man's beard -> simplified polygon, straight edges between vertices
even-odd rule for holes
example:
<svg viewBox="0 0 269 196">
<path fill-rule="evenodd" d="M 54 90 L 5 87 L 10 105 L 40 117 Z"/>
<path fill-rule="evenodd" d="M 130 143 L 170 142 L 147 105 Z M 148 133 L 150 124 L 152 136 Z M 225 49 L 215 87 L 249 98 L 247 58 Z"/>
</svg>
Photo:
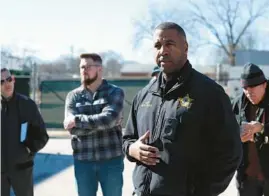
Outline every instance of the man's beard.
<svg viewBox="0 0 269 196">
<path fill-rule="evenodd" d="M 90 85 L 96 81 L 98 77 L 98 73 L 96 73 L 96 75 L 92 78 L 83 79 L 85 80 L 81 82 L 86 86 Z"/>
</svg>

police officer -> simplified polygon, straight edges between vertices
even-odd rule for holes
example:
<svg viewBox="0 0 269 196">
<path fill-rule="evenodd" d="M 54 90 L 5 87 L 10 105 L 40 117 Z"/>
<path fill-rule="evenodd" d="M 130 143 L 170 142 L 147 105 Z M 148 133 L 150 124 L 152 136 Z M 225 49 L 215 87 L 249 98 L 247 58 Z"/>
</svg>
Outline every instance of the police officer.
<svg viewBox="0 0 269 196">
<path fill-rule="evenodd" d="M 224 191 L 229 184 L 240 162 L 242 149 L 239 133 L 239 127 L 233 114 L 230 101 L 223 88 L 207 77 L 193 69 L 187 57 L 188 51 L 188 45 L 185 32 L 179 25 L 169 22 L 165 22 L 156 27 L 154 34 L 154 44 L 156 63 L 163 69 L 156 80 L 150 83 L 137 94 L 133 102 L 123 139 L 123 149 L 128 159 L 137 164 L 133 174 L 134 194 L 141 196 L 214 196 Z"/>
</svg>

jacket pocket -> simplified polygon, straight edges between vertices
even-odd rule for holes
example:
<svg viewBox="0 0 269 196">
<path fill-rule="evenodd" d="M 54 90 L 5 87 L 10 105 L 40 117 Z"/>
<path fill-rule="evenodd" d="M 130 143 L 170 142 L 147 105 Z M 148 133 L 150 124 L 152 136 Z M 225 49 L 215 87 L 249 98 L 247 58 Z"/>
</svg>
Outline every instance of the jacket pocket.
<svg viewBox="0 0 269 196">
<path fill-rule="evenodd" d="M 133 182 L 136 194 L 137 193 L 143 193 L 144 190 L 146 185 L 149 182 L 146 182 L 147 178 L 146 180 L 147 172 L 150 172 L 144 165 L 137 163 L 134 169 L 132 179 L 133 177 Z"/>
<path fill-rule="evenodd" d="M 176 135 L 176 129 L 178 124 L 178 120 L 175 118 L 169 118 L 165 119 L 163 130 L 161 135 L 162 137 L 162 139 L 164 139 L 172 141 L 175 139 Z"/>
<path fill-rule="evenodd" d="M 33 160 L 34 156 L 33 155 L 27 148 L 24 144 L 20 143 L 19 143 L 17 147 L 15 149 L 17 150 L 12 152 L 16 153 L 14 155 L 15 160 L 14 158 L 14 163 L 17 164 L 28 162 L 28 161 Z"/>
<path fill-rule="evenodd" d="M 152 172 L 152 177 L 150 185 L 150 191 L 152 194 L 169 195 L 176 195 L 181 196 L 186 195 L 187 189 L 186 191 L 187 186 L 186 175 L 187 172 L 185 167 L 181 167 L 180 162 L 177 163 L 179 164 L 170 164 L 168 165 L 164 164 L 160 166 L 158 170 L 154 172 Z"/>
</svg>

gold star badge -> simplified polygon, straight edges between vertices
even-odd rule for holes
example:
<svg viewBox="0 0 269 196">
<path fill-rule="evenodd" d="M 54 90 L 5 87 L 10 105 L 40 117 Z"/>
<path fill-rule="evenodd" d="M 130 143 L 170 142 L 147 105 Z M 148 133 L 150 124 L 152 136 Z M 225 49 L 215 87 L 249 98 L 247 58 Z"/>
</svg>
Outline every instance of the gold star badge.
<svg viewBox="0 0 269 196">
<path fill-rule="evenodd" d="M 194 100 L 190 98 L 188 94 L 186 96 L 182 98 L 178 98 L 179 105 L 178 106 L 184 107 L 188 109 L 190 108 L 193 101 Z"/>
</svg>

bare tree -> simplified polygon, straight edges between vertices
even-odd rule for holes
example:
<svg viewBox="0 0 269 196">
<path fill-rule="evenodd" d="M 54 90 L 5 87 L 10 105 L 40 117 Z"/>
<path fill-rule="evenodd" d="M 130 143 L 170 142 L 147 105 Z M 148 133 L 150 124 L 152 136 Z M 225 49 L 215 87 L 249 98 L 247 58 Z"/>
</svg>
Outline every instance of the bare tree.
<svg viewBox="0 0 269 196">
<path fill-rule="evenodd" d="M 121 68 L 122 68 L 124 63 L 124 59 L 123 59 L 122 55 L 114 51 L 110 50 L 107 51 L 99 53 L 102 58 L 104 67 L 104 77 L 119 77 L 120 75 Z"/>
<path fill-rule="evenodd" d="M 180 21 L 191 36 L 191 40 L 197 40 L 197 46 L 201 46 L 209 44 L 221 49 L 228 58 L 231 65 L 235 65 L 235 51 L 240 48 L 250 48 L 246 46 L 246 39 L 249 40 L 248 46 L 253 47 L 255 40 L 254 36 L 250 37 L 251 27 L 260 19 L 267 16 L 269 12 L 269 0 L 205 0 L 205 4 L 196 3 L 189 1 L 190 10 L 186 13 L 183 13 L 176 10 L 176 6 L 160 10 L 153 10 L 149 11 L 149 20 L 141 19 L 135 20 L 134 25 L 135 29 L 134 40 L 134 47 L 143 39 L 152 38 L 152 31 L 157 24 L 164 21 L 173 21 L 175 22 Z M 209 32 L 210 36 L 201 35 L 201 32 Z"/>
<path fill-rule="evenodd" d="M 181 11 L 176 7 L 171 7 L 166 4 L 168 3 L 164 4 L 159 3 L 157 4 L 150 4 L 148 7 L 147 15 L 140 18 L 133 19 L 132 21 L 134 29 L 133 40 L 133 47 L 136 49 L 140 47 L 144 40 L 152 40 L 155 27 L 159 24 L 166 21 L 177 21 L 179 25 L 184 25 L 190 22 L 187 18 L 189 17 L 182 17 L 182 15 L 184 16 L 188 16 L 186 15 L 188 14 L 181 10 Z"/>
<path fill-rule="evenodd" d="M 33 55 L 29 55 L 19 56 L 19 55 L 15 53 L 13 48 L 8 46 L 3 46 L 5 47 L 1 47 L 1 58 L 0 56 L 1 62 L 1 66 L 6 67 L 10 69 L 16 69 L 20 70 L 21 69 L 24 71 L 30 72 L 32 71 L 32 67 L 31 67 L 34 62 L 37 63 L 41 62 L 40 61 L 37 57 Z M 32 51 L 29 49 L 24 48 L 24 51 L 29 50 L 27 51 Z"/>
<path fill-rule="evenodd" d="M 117 60 L 112 58 L 113 59 L 109 59 L 106 63 L 104 71 L 104 76 L 107 77 L 119 77 L 120 75 L 120 71 L 123 66 L 124 65 Z"/>
<path fill-rule="evenodd" d="M 250 50 L 256 48 L 258 48 L 258 42 L 259 38 L 257 38 L 257 34 L 255 34 L 247 32 L 241 39 L 237 47 L 235 48 L 238 50 Z M 222 49 L 224 48 L 218 47 L 213 49 L 214 51 L 212 52 L 216 55 L 212 55 L 215 56 L 215 59 L 212 59 L 218 64 L 230 64 L 230 60 L 229 55 L 226 54 L 225 50 Z"/>
<path fill-rule="evenodd" d="M 22 64 L 23 60 L 22 58 L 15 55 L 14 54 L 14 53 L 11 47 L 5 46 L 1 46 L 1 58 L 0 56 L 1 67 L 6 67 L 10 69 L 15 69 L 13 68 L 17 69 L 20 68 L 21 64 Z"/>
<path fill-rule="evenodd" d="M 266 16 L 269 11 L 269 1 L 267 0 L 261 1 L 263 0 L 225 0 L 227 1 L 219 0 L 206 0 L 207 8 L 208 12 L 203 9 L 196 3 L 190 2 L 193 9 L 191 11 L 194 18 L 194 22 L 197 24 L 196 27 L 204 27 L 212 34 L 216 41 L 208 41 L 209 44 L 212 44 L 222 49 L 227 56 L 229 60 L 230 65 L 235 65 L 235 52 L 240 46 L 240 42 L 245 39 L 243 38 L 248 36 L 248 31 L 255 22 L 262 17 Z M 205 15 L 206 12 L 209 15 Z M 254 38 L 252 36 L 252 41 Z"/>
<path fill-rule="evenodd" d="M 106 64 L 108 60 L 109 61 L 111 59 L 115 59 L 119 61 L 120 62 L 124 61 L 123 60 L 123 56 L 115 51 L 111 50 L 107 50 L 109 51 L 104 51 L 100 53 L 100 55 L 103 61 L 103 64 Z"/>
<path fill-rule="evenodd" d="M 53 61 L 49 63 L 43 63 L 39 65 L 39 69 L 40 75 L 45 74 L 55 74 L 53 75 L 57 74 L 61 74 L 58 76 L 61 76 L 68 73 L 68 74 L 73 73 L 69 71 L 65 68 L 67 68 L 67 64 L 63 61 Z M 74 72 L 73 74 L 75 74 Z"/>
<path fill-rule="evenodd" d="M 251 49 L 258 48 L 259 44 L 258 45 L 258 40 L 260 40 L 260 38 L 257 31 L 254 36 L 254 33 L 248 32 L 241 38 L 241 39 L 237 48 L 245 50 L 249 50 Z"/>
</svg>

